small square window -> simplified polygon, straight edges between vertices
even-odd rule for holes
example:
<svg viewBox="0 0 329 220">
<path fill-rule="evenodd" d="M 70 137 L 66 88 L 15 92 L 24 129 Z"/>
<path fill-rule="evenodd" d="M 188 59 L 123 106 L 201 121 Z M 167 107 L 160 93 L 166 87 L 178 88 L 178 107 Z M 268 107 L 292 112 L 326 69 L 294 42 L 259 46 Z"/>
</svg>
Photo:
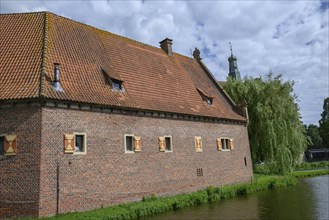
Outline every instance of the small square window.
<svg viewBox="0 0 329 220">
<path fill-rule="evenodd" d="M 233 150 L 234 146 L 233 141 L 233 139 L 227 138 L 219 138 L 221 139 L 217 139 L 217 144 L 218 150 L 228 151 Z"/>
<path fill-rule="evenodd" d="M 86 153 L 86 134 L 82 133 L 74 133 L 74 153 Z"/>
<path fill-rule="evenodd" d="M 134 148 L 133 143 L 134 145 L 134 135 L 131 135 L 127 134 L 129 135 L 125 135 L 125 152 L 134 152 Z"/>
<path fill-rule="evenodd" d="M 118 91 L 122 91 L 123 89 L 122 81 L 118 81 L 118 80 L 111 79 L 112 83 L 112 89 Z"/>
<path fill-rule="evenodd" d="M 5 138 L 2 136 L 0 136 L 0 156 L 3 156 L 4 154 L 4 144 Z"/>
</svg>

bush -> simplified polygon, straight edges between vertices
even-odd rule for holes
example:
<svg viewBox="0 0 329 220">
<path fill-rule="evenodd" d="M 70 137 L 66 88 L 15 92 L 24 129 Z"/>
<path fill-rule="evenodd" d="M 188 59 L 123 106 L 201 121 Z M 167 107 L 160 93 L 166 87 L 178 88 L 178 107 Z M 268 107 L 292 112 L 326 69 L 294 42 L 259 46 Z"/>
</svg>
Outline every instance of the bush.
<svg viewBox="0 0 329 220">
<path fill-rule="evenodd" d="M 322 168 L 323 169 L 328 169 L 329 167 L 329 161 L 322 161 L 320 162 L 314 162 L 308 163 L 304 162 L 300 164 L 295 166 L 294 170 L 309 170 Z"/>
</svg>

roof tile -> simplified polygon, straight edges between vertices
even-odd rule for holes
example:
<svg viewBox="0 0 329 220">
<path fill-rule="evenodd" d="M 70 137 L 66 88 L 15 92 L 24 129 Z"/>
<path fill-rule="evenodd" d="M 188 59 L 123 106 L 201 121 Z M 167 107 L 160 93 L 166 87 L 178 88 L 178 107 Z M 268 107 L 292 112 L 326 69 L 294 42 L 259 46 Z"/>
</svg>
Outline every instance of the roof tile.
<svg viewBox="0 0 329 220">
<path fill-rule="evenodd" d="M 97 104 L 109 106 L 118 106 L 127 108 L 151 110 L 241 120 L 247 120 L 234 111 L 235 106 L 228 99 L 208 73 L 197 60 L 174 53 L 173 56 L 168 56 L 162 49 L 143 44 L 78 22 L 49 13 L 37 13 L 0 15 L 0 49 L 0 99 L 18 99 L 38 97 L 41 84 L 42 88 L 41 95 L 45 98 Z M 54 63 L 60 63 L 61 81 L 62 91 L 57 91 L 52 87 Z M 110 78 L 123 81 L 125 92 L 113 91 L 104 76 L 104 70 Z M 199 94 L 198 89 L 213 99 L 213 105 L 207 105 Z M 40 77 L 42 73 L 44 77 Z"/>
</svg>

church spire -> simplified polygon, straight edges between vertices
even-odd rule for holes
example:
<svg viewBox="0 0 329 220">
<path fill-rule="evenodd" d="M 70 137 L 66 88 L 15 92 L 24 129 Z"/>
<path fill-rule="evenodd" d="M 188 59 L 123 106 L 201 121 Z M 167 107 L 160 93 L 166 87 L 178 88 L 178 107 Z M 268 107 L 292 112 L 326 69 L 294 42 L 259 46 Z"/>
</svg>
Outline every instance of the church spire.
<svg viewBox="0 0 329 220">
<path fill-rule="evenodd" d="M 229 64 L 229 72 L 228 76 L 231 77 L 236 80 L 241 80 L 240 73 L 237 66 L 237 59 L 233 54 L 232 49 L 232 45 L 230 41 L 229 43 L 231 52 L 231 56 L 228 58 Z"/>
</svg>

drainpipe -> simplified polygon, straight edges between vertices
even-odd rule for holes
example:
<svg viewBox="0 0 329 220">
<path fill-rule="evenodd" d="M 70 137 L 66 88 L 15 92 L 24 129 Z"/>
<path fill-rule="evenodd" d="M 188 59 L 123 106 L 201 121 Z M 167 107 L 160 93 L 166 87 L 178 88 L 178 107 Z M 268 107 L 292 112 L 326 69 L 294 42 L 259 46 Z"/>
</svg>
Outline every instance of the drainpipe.
<svg viewBox="0 0 329 220">
<path fill-rule="evenodd" d="M 57 161 L 56 176 L 56 215 L 59 215 L 59 207 L 60 209 L 59 203 L 60 193 L 59 178 L 59 164 Z"/>
</svg>

